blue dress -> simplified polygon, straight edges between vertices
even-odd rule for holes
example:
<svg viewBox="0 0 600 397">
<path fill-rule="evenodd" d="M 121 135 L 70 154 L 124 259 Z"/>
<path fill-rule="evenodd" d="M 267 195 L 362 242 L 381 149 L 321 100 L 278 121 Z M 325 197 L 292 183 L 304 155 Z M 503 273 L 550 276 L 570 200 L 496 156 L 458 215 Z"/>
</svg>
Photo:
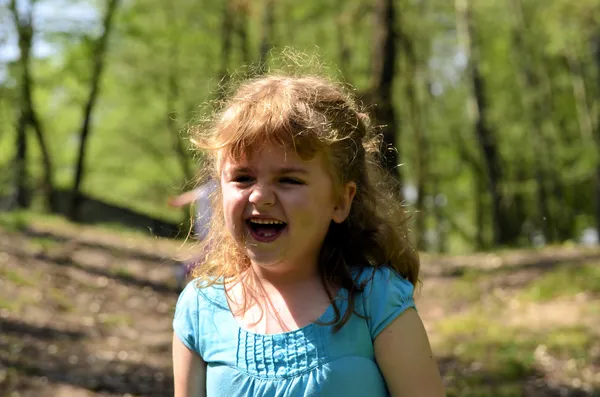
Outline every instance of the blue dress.
<svg viewBox="0 0 600 397">
<path fill-rule="evenodd" d="M 189 283 L 180 296 L 176 308 L 173 325 L 175 333 L 188 348 L 198 353 L 207 364 L 206 389 L 208 397 L 265 396 L 347 396 L 387 396 L 388 392 L 382 375 L 375 361 L 373 342 L 381 331 L 409 307 L 414 307 L 412 284 L 386 266 L 375 270 L 370 268 L 354 273 L 360 282 L 370 279 L 363 293 L 357 295 L 355 303 L 356 312 L 367 318 L 353 314 L 349 321 L 337 332 L 333 332 L 333 326 L 313 323 L 296 330 L 279 334 L 264 335 L 247 331 L 240 327 L 229 308 L 223 286 L 215 285 L 205 288 L 199 288 L 195 280 Z M 347 306 L 347 291 L 341 289 L 335 302 L 343 314 Z M 331 304 L 318 322 L 325 322 L 334 319 L 334 310 Z"/>
</svg>

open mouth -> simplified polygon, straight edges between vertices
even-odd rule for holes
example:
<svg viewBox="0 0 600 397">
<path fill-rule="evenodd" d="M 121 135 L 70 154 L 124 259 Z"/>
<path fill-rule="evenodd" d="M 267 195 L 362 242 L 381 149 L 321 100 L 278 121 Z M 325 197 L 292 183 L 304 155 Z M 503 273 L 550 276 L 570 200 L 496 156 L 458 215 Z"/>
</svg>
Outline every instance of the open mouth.
<svg viewBox="0 0 600 397">
<path fill-rule="evenodd" d="M 250 218 L 246 222 L 250 231 L 250 233 L 255 240 L 262 242 L 270 242 L 276 240 L 287 226 L 287 223 L 277 220 L 271 219 L 267 219 Z"/>
</svg>

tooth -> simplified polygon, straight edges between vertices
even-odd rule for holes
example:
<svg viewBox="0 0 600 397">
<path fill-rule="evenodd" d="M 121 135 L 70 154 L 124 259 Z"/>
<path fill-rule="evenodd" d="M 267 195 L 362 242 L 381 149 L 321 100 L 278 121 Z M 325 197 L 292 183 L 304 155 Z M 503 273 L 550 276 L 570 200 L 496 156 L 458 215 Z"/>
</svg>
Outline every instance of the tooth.
<svg viewBox="0 0 600 397">
<path fill-rule="evenodd" d="M 255 219 L 251 219 L 250 222 L 257 224 L 274 225 L 279 225 L 284 223 L 282 221 L 274 220 L 269 220 Z"/>
</svg>

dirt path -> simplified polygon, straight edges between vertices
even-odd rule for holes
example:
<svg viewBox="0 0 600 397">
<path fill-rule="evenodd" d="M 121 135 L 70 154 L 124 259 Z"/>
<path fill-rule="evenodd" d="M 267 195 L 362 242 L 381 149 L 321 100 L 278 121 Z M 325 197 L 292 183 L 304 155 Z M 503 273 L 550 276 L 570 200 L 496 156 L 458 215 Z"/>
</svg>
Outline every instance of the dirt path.
<svg viewBox="0 0 600 397">
<path fill-rule="evenodd" d="M 0 396 L 46 397 L 113 396 L 172 396 L 172 382 L 170 348 L 173 309 L 178 295 L 172 275 L 175 256 L 186 255 L 179 242 L 123 236 L 91 228 L 38 226 L 25 232 L 6 232 L 0 228 Z M 507 286 L 515 288 L 540 274 L 548 263 L 561 256 L 600 256 L 598 251 L 579 252 L 564 250 L 537 256 L 513 253 L 484 260 L 476 257 L 454 258 L 444 263 L 440 258 L 424 257 L 424 286 L 418 301 L 420 312 L 435 344 L 440 333 L 436 331 L 436 323 L 449 316 L 468 309 L 473 299 Z M 474 287 L 481 292 L 452 296 L 449 291 L 455 291 L 456 277 L 479 260 L 482 267 L 496 268 L 514 265 L 515 271 L 508 277 L 501 273 Z M 588 396 L 578 390 L 544 384 L 536 389 L 536 377 L 522 387 L 526 396 Z M 450 357 L 441 357 L 443 373 L 465 373 L 472 370 Z M 531 322 L 534 314 L 526 314 L 519 321 Z M 580 317 L 572 315 L 570 321 L 577 323 Z M 563 311 L 568 312 L 569 305 L 564 305 Z M 531 266 L 532 260 L 540 266 Z"/>
</svg>

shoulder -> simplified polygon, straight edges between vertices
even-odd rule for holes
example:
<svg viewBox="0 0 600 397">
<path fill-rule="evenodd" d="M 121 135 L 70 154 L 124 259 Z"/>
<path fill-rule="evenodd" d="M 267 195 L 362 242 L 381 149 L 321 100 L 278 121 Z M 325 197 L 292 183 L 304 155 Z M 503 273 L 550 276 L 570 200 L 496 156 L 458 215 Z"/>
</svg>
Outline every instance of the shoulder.
<svg viewBox="0 0 600 397">
<path fill-rule="evenodd" d="M 360 294 L 364 311 L 371 333 L 373 341 L 380 332 L 388 326 L 392 321 L 409 308 L 414 308 L 415 306 L 413 298 L 414 288 L 412 284 L 393 269 L 387 266 L 380 266 L 378 267 L 368 267 L 356 270 L 356 274 L 355 278 L 356 284 L 363 290 Z"/>
<path fill-rule="evenodd" d="M 223 307 L 223 300 L 219 290 L 219 284 L 207 285 L 208 283 L 199 279 L 196 279 L 189 282 L 180 295 L 176 304 L 173 322 L 173 328 L 175 333 L 179 338 L 188 348 L 197 352 L 202 356 L 205 343 L 204 332 L 206 320 L 212 318 L 215 312 Z"/>
<path fill-rule="evenodd" d="M 367 295 L 374 293 L 379 290 L 392 288 L 395 292 L 412 297 L 414 290 L 414 286 L 405 278 L 389 266 L 382 266 L 384 265 L 375 267 L 371 266 L 355 269 L 355 283 L 363 289 L 363 293 Z"/>
<path fill-rule="evenodd" d="M 176 310 L 184 307 L 195 307 L 198 309 L 206 308 L 214 305 L 218 306 L 222 304 L 221 293 L 223 289 L 222 285 L 216 283 L 214 284 L 204 279 L 196 278 L 188 283 L 179 296 L 176 307 Z"/>
</svg>

